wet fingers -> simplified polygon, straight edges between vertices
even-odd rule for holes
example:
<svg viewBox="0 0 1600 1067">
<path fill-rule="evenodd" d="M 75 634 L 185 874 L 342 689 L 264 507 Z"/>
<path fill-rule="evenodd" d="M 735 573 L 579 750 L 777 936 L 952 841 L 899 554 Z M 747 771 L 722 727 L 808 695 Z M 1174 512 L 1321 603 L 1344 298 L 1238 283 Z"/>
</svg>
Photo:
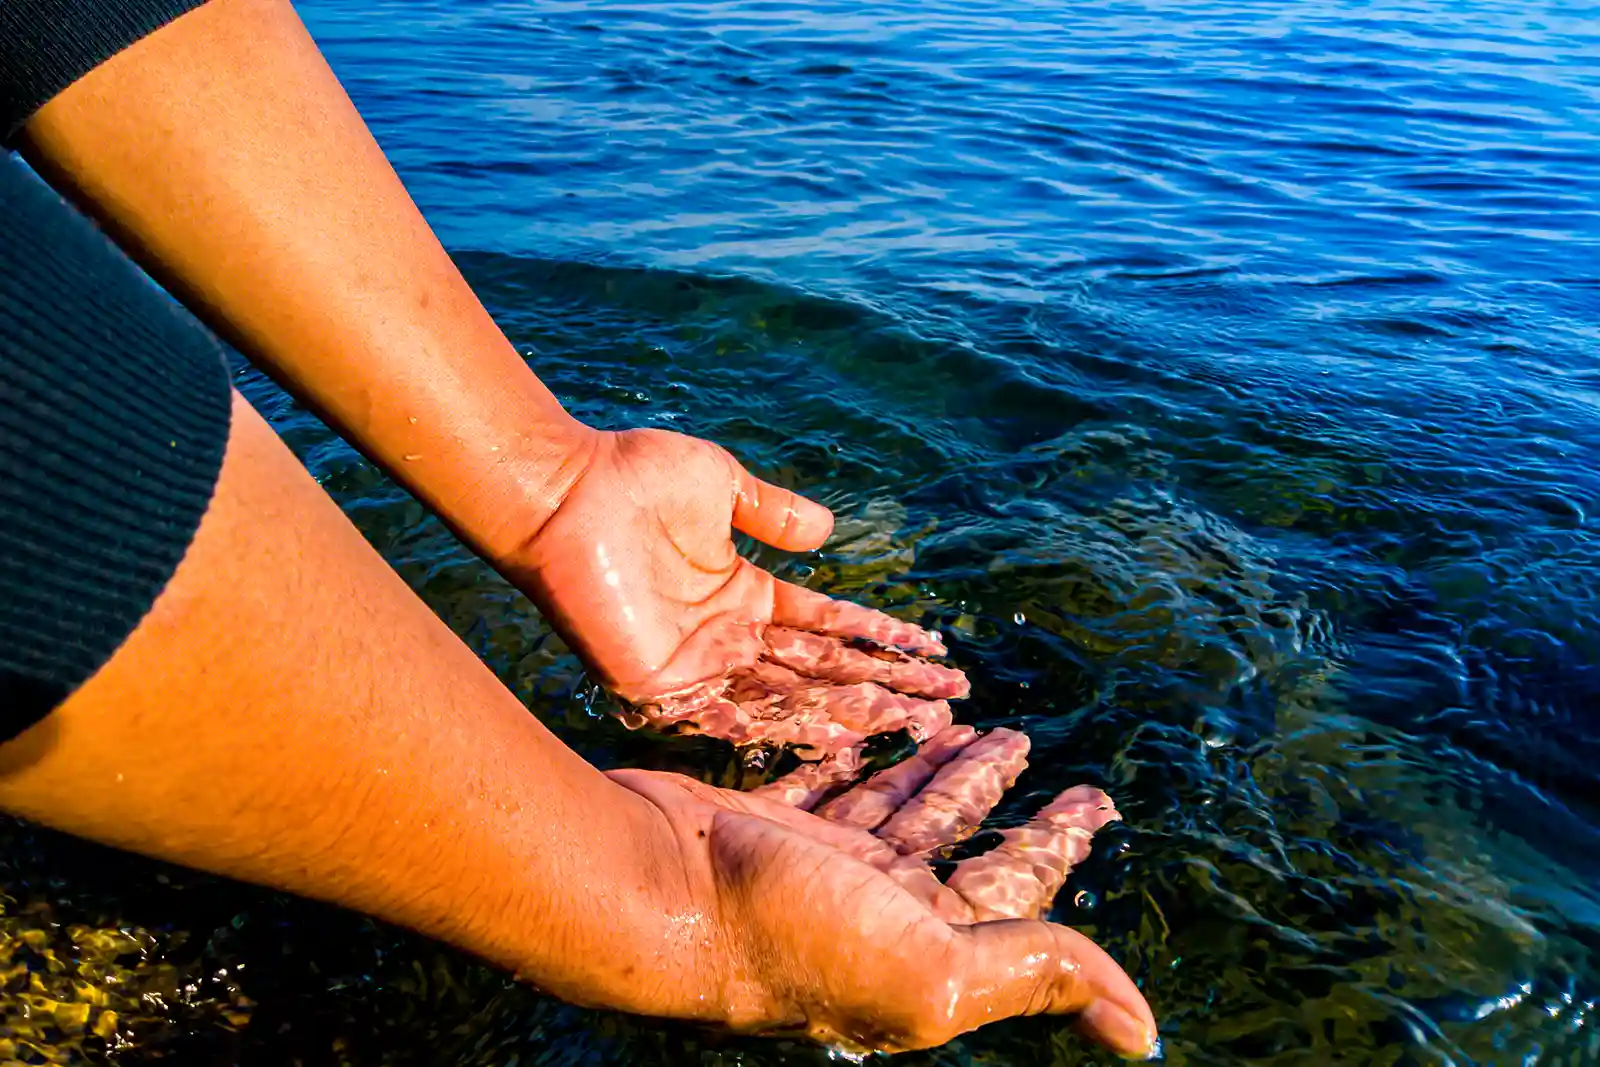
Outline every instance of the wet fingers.
<svg viewBox="0 0 1600 1067">
<path fill-rule="evenodd" d="M 905 730 L 921 743 L 950 725 L 952 717 L 948 702 L 908 696 L 869 682 L 841 685 L 816 681 L 777 663 L 762 661 L 732 676 L 630 710 L 620 716 L 631 729 L 646 726 L 712 735 L 738 745 L 791 745 L 801 750 L 803 758 L 816 759 L 835 754 L 873 735 Z"/>
<path fill-rule="evenodd" d="M 767 659 L 813 678 L 841 685 L 870 682 L 904 693 L 935 699 L 958 699 L 969 695 L 970 685 L 964 672 L 892 649 L 871 653 L 847 645 L 840 638 L 775 625 L 766 630 Z"/>
<path fill-rule="evenodd" d="M 791 772 L 771 782 L 751 790 L 751 794 L 773 800 L 801 810 L 810 811 L 829 793 L 854 779 L 860 773 L 862 746 L 857 745 L 815 762 L 802 764 Z"/>
<path fill-rule="evenodd" d="M 832 716 L 826 702 L 818 694 L 786 692 L 771 685 L 772 679 L 745 673 L 733 679 L 641 706 L 623 716 L 623 721 L 633 727 L 643 726 L 709 735 L 739 746 L 793 746 L 810 759 L 819 759 L 858 745 L 868 736 Z"/>
<path fill-rule="evenodd" d="M 946 651 L 941 637 L 937 633 L 895 619 L 883 613 L 844 601 L 840 601 L 794 584 L 781 581 L 775 584 L 773 624 L 846 638 L 862 639 L 918 655 L 943 656 Z"/>
<path fill-rule="evenodd" d="M 843 730 L 863 737 L 906 729 L 920 744 L 949 725 L 953 718 L 947 702 L 926 700 L 897 693 L 870 682 L 844 686 L 815 682 L 775 663 L 759 663 L 748 675 L 730 684 L 728 694 L 758 720 L 792 719 L 812 723 L 833 722 Z"/>
<path fill-rule="evenodd" d="M 1072 869 L 1088 857 L 1094 832 L 1119 816 L 1108 795 L 1093 787 L 1079 786 L 1065 792 L 1024 826 L 1004 831 L 1002 843 L 993 850 L 960 863 L 947 881 L 948 886 L 968 902 L 979 920 L 999 918 L 1038 918 L 1048 908 Z"/>
<path fill-rule="evenodd" d="M 874 776 L 868 781 L 829 801 L 818 810 L 817 814 L 832 821 L 871 831 L 884 823 L 933 777 L 936 771 L 977 740 L 978 734 L 971 726 L 949 726 L 938 733 L 912 756 Z"/>
<path fill-rule="evenodd" d="M 1029 743 L 1025 735 L 1011 730 L 999 729 L 966 747 L 936 772 L 932 780 L 881 826 L 876 834 L 901 853 L 921 855 L 958 842 L 977 828 L 1025 767 Z"/>
</svg>

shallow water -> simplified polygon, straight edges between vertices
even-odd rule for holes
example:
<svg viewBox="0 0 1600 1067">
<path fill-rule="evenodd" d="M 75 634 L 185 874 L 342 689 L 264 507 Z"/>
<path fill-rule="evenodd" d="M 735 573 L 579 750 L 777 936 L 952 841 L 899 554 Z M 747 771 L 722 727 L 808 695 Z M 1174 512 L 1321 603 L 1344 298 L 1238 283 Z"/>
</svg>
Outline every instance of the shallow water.
<svg viewBox="0 0 1600 1067">
<path fill-rule="evenodd" d="M 1105 943 L 1148 992 L 1170 1064 L 1600 1064 L 1600 537 L 1600 371 L 1600 9 L 1487 3 L 919 4 L 420 2 L 348 6 L 314 0 L 301 10 L 410 187 L 496 315 L 539 372 L 583 418 L 608 426 L 660 424 L 718 439 L 762 471 L 835 507 L 840 534 L 818 557 L 765 559 L 785 573 L 944 628 L 976 687 L 964 719 L 1027 729 L 1035 752 L 1005 817 L 1078 780 L 1103 784 L 1126 816 L 1069 884 L 1056 914 Z M 110 1042 L 18 995 L 0 996 L 0 1025 L 35 1028 L 60 1062 L 191 1063 L 822 1064 L 824 1052 L 571 1009 L 518 988 L 449 950 L 340 913 L 10 827 L 0 831 L 1 938 L 55 1000 L 102 989 L 119 1016 Z M 629 734 L 596 711 L 577 667 L 525 604 L 376 472 L 252 372 L 239 379 L 371 540 L 550 725 L 597 762 L 651 762 L 721 779 L 735 764 L 715 745 Z M 1059 1022 L 1031 1020 L 989 1028 L 910 1064 L 1108 1063 Z"/>
</svg>

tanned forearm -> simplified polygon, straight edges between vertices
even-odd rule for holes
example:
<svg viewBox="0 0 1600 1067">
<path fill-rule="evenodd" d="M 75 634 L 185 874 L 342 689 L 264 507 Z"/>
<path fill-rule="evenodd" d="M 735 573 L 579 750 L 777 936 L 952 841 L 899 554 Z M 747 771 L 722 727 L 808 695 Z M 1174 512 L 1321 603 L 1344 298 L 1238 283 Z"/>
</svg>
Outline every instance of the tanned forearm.
<svg viewBox="0 0 1600 1067">
<path fill-rule="evenodd" d="M 508 555 L 532 533 L 580 470 L 593 441 L 519 357 L 447 256 L 286 0 L 211 0 L 104 63 L 43 107 L 25 127 L 25 153 L 40 171 L 104 224 L 134 258 L 251 359 L 274 375 L 493 560 Z"/>
<path fill-rule="evenodd" d="M 544 729 L 379 558 L 249 406 L 236 398 L 232 434 L 215 498 L 186 557 L 148 615 L 110 661 L 48 718 L 0 749 L 0 808 L 104 843 L 347 906 L 456 943 L 575 1001 L 658 1010 L 641 978 L 666 966 L 683 883 L 656 810 L 585 763 Z"/>
</svg>

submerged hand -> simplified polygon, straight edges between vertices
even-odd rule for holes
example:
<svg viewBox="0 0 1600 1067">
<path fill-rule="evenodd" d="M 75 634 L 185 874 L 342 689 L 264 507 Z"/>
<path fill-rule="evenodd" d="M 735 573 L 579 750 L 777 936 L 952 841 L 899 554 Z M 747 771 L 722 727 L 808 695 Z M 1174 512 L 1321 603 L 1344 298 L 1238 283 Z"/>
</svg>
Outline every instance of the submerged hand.
<svg viewBox="0 0 1600 1067">
<path fill-rule="evenodd" d="M 718 1020 L 746 1031 L 803 1031 L 817 1040 L 884 1052 L 934 1046 L 988 1022 L 1023 1014 L 1078 1013 L 1086 1035 L 1127 1056 L 1149 1056 L 1155 1039 L 1154 1017 L 1131 980 L 1104 951 L 1070 928 L 1037 921 L 1098 827 L 1118 816 L 1105 794 L 1086 786 L 1068 790 L 1024 827 L 1008 831 L 996 850 L 961 862 L 946 884 L 934 877 L 926 857 L 975 830 L 1025 764 L 1027 738 L 1001 729 L 981 739 L 967 726 L 942 731 L 915 756 L 808 813 L 775 797 L 815 804 L 819 794 L 771 788 L 766 796 L 720 790 L 679 776 L 634 770 L 612 772 L 612 778 L 652 802 L 671 825 L 695 899 L 715 902 L 696 922 L 710 921 L 698 962 L 674 980 L 697 981 L 714 974 Z"/>
<path fill-rule="evenodd" d="M 802 551 L 819 548 L 833 528 L 828 509 L 752 476 L 722 447 L 661 429 L 596 434 L 582 472 L 535 536 L 500 566 L 538 599 L 553 625 L 609 689 L 639 707 L 639 720 L 662 726 L 677 724 L 739 743 L 791 744 L 820 756 L 848 749 L 872 734 L 905 728 L 922 741 L 951 722 L 947 699 L 967 695 L 965 675 L 924 659 L 945 653 L 940 637 L 919 627 L 782 581 L 737 555 L 731 536 L 735 528 L 781 550 Z"/>
</svg>

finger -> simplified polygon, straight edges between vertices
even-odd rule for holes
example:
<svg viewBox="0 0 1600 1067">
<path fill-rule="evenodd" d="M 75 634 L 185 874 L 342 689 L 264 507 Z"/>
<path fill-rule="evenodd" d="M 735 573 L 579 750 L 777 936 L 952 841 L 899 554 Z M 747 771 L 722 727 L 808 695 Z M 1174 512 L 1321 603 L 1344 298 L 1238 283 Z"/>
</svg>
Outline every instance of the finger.
<svg viewBox="0 0 1600 1067">
<path fill-rule="evenodd" d="M 635 717 L 658 729 L 675 726 L 680 732 L 705 734 L 739 746 L 760 744 L 778 747 L 792 745 L 808 758 L 821 759 L 862 743 L 867 735 L 834 718 L 821 698 L 802 698 L 813 685 L 793 672 L 773 664 L 761 663 L 714 683 L 706 683 L 636 709 Z"/>
<path fill-rule="evenodd" d="M 728 695 L 743 702 L 745 692 L 762 694 L 759 700 L 775 704 L 768 716 L 789 715 L 809 721 L 831 719 L 864 736 L 905 729 L 921 744 L 953 721 L 948 703 L 905 696 L 867 682 L 854 685 L 830 685 L 804 676 L 782 665 L 764 660 L 734 677 Z"/>
<path fill-rule="evenodd" d="M 820 759 L 864 742 L 866 736 L 831 718 L 824 708 L 795 707 L 784 704 L 787 694 L 771 691 L 750 677 L 743 676 L 712 686 L 705 686 L 639 707 L 622 716 L 624 723 L 635 729 L 646 724 L 657 729 L 675 728 L 679 733 L 708 735 L 738 746 L 753 745 L 794 746 L 811 759 Z"/>
<path fill-rule="evenodd" d="M 787 714 L 813 718 L 827 718 L 865 736 L 905 729 L 920 744 L 950 724 L 952 716 L 947 702 L 924 700 L 899 694 L 869 683 L 850 686 L 811 686 L 784 696 L 780 704 Z"/>
<path fill-rule="evenodd" d="M 958 699 L 968 696 L 971 688 L 963 672 L 891 649 L 876 655 L 848 646 L 839 638 L 781 626 L 771 626 L 765 632 L 767 659 L 811 677 L 839 684 L 872 682 L 900 692 L 931 698 Z"/>
<path fill-rule="evenodd" d="M 888 875 L 945 923 L 965 925 L 976 921 L 971 907 L 964 899 L 937 879 L 924 861 L 901 855 L 869 833 L 821 819 L 779 801 L 763 787 L 723 801 L 843 851 Z M 633 772 L 612 772 L 625 775 Z"/>
<path fill-rule="evenodd" d="M 1063 926 L 1027 920 L 1004 920 L 957 928 L 956 935 L 967 940 L 968 948 L 955 1006 L 955 1025 L 963 1032 L 1007 1016 L 1080 1013 L 1079 1029 L 1088 1037 L 1127 1057 L 1150 1058 L 1155 1052 L 1157 1032 L 1152 1012 L 1132 980 L 1103 950 L 1081 934 Z"/>
<path fill-rule="evenodd" d="M 737 746 L 760 744 L 777 747 L 790 746 L 795 748 L 803 759 L 819 760 L 859 745 L 866 740 L 866 735 L 826 716 L 811 713 L 791 714 L 785 710 L 762 717 L 750 715 L 742 709 L 732 723 L 719 717 L 712 728 L 703 728 L 699 731 L 725 740 Z"/>
<path fill-rule="evenodd" d="M 857 638 L 920 655 L 943 656 L 946 651 L 940 634 L 897 620 L 881 612 L 836 599 L 791 583 L 779 581 L 775 583 L 773 620 L 774 624 L 847 638 Z"/>
<path fill-rule="evenodd" d="M 1026 736 L 1013 730 L 998 729 L 966 748 L 937 772 L 930 783 L 883 824 L 876 834 L 901 853 L 921 855 L 958 842 L 977 828 L 1025 767 L 1029 743 Z"/>
<path fill-rule="evenodd" d="M 817 762 L 805 763 L 784 776 L 750 791 L 750 795 L 762 797 L 800 810 L 811 811 L 829 792 L 851 781 L 860 773 L 862 746 L 858 745 L 841 751 Z"/>
<path fill-rule="evenodd" d="M 733 675 L 711 697 L 697 689 L 657 705 L 671 710 L 681 729 L 706 733 L 739 744 L 760 743 L 797 746 L 805 758 L 815 759 L 833 755 L 876 734 L 905 729 L 920 743 L 951 724 L 952 718 L 948 703 L 905 696 L 868 683 L 851 686 L 822 685 L 780 665 L 763 661 Z M 694 708 L 689 714 L 677 709 L 685 701 Z M 728 703 L 737 704 L 737 714 L 729 713 Z"/>
<path fill-rule="evenodd" d="M 959 863 L 946 882 L 971 905 L 978 920 L 1002 918 L 1038 918 L 1046 911 L 1072 869 L 1089 856 L 1093 834 L 1107 823 L 1120 818 L 1109 796 L 1092 786 L 1078 786 L 1064 792 L 1024 826 L 1004 831 L 1002 844 L 990 851 Z"/>
<path fill-rule="evenodd" d="M 904 805 L 940 768 L 979 737 L 971 726 L 959 725 L 942 730 L 910 757 L 874 776 L 868 781 L 829 801 L 817 810 L 818 815 L 831 821 L 868 830 L 876 829 Z"/>
<path fill-rule="evenodd" d="M 735 469 L 733 527 L 773 547 L 792 552 L 810 551 L 821 547 L 831 533 L 834 523 L 831 511 L 822 505 L 760 479 L 751 474 L 729 455 L 729 459 Z"/>
</svg>

